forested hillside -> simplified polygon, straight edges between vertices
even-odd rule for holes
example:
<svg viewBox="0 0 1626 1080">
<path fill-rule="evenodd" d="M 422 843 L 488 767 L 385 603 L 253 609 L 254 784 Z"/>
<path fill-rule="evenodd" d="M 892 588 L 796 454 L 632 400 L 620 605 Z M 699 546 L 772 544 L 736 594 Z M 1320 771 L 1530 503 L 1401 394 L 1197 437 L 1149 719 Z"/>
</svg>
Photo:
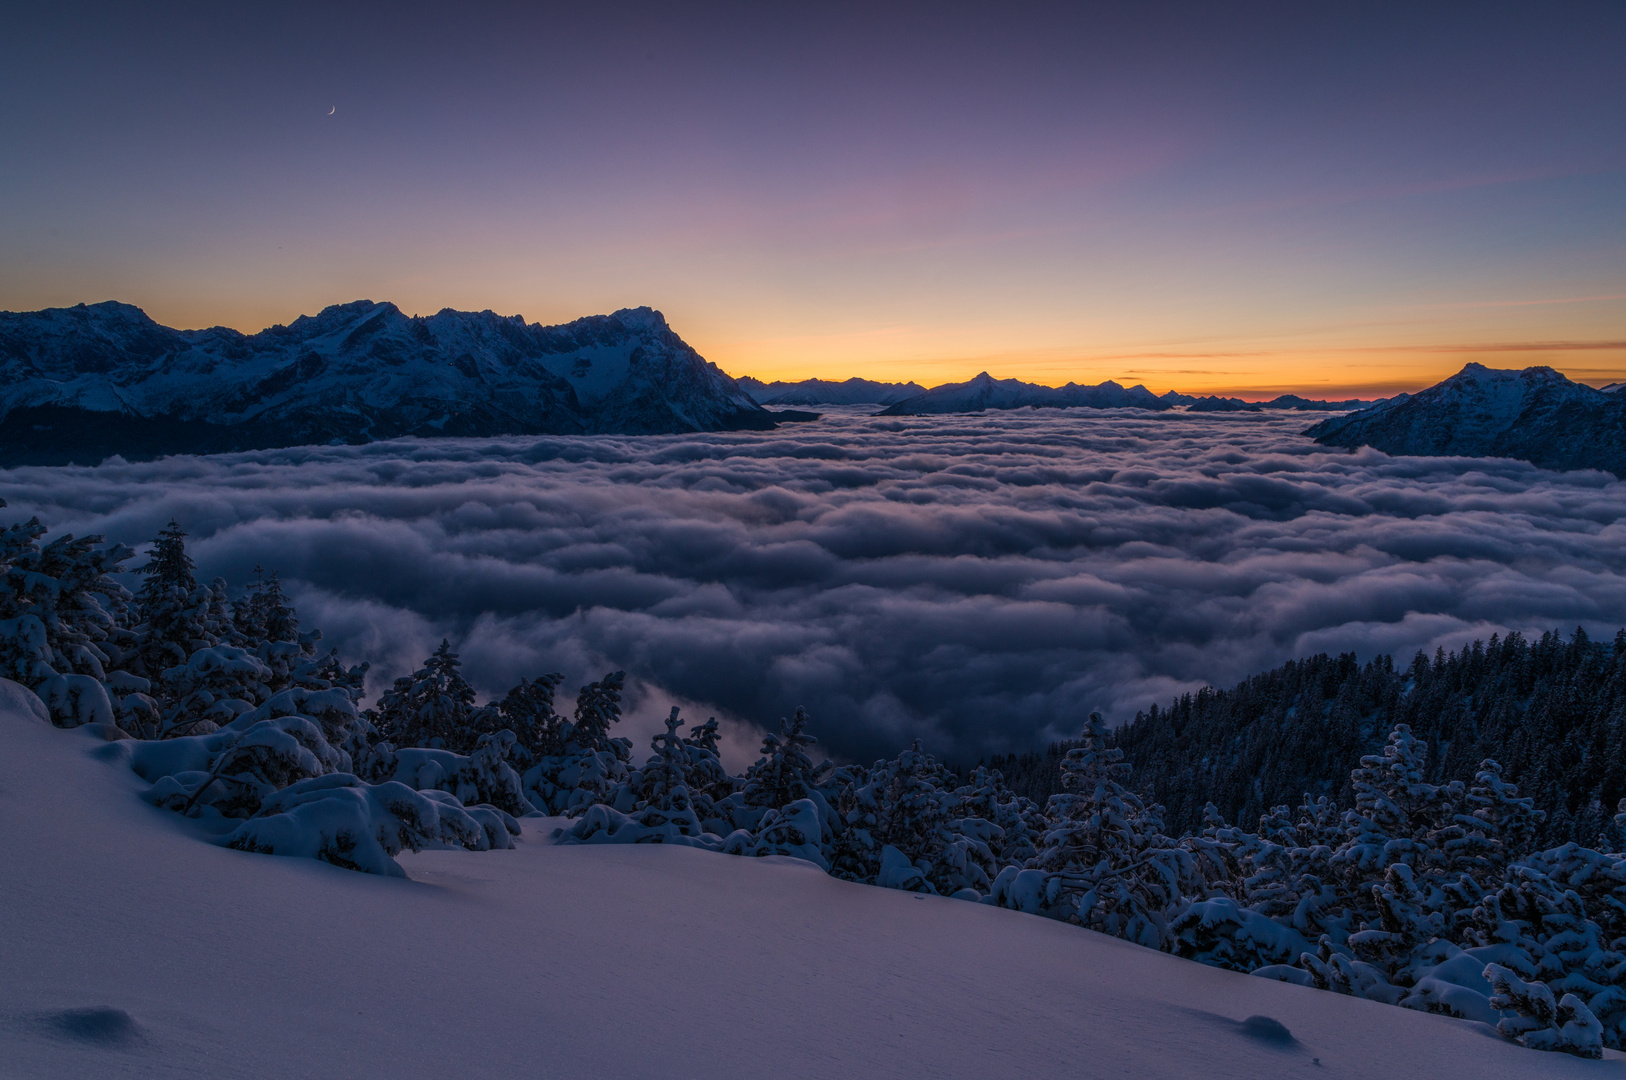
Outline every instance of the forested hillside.
<svg viewBox="0 0 1626 1080">
<path fill-rule="evenodd" d="M 1326 796 L 1343 808 L 1354 803 L 1350 775 L 1362 756 L 1379 750 L 1396 724 L 1404 724 L 1429 745 L 1426 777 L 1432 782 L 1471 774 L 1476 763 L 1490 756 L 1547 817 L 1537 837 L 1544 846 L 1573 840 L 1588 846 L 1619 845 L 1612 823 L 1616 805 L 1626 793 L 1626 630 L 1607 643 L 1592 640 L 1579 628 L 1571 637 L 1553 631 L 1532 642 L 1515 633 L 1397 667 L 1388 655 L 1360 665 L 1353 654 L 1312 656 L 1251 677 L 1229 690 L 1204 689 L 1143 713 L 1113 735 L 1141 789 L 1166 808 L 1165 823 L 1176 835 L 1201 829 L 1205 804 L 1212 802 L 1228 821 L 1252 824 L 1276 805 L 1299 805 L 1305 795 Z M 993 760 L 1016 790 L 1040 803 L 1059 790 L 1058 762 L 1077 742 L 1054 744 L 1047 751 Z"/>
</svg>

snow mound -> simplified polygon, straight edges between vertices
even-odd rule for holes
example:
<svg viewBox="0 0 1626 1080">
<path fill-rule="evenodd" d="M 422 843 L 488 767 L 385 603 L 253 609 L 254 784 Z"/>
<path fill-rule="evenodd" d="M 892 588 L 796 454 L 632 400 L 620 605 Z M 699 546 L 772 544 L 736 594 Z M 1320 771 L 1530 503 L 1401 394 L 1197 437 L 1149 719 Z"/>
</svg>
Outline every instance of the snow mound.
<svg viewBox="0 0 1626 1080">
<path fill-rule="evenodd" d="M 88 1044 L 107 1047 L 129 1046 L 143 1041 L 143 1032 L 129 1012 L 113 1007 L 92 1007 L 61 1010 L 41 1017 L 43 1026 L 64 1038 Z"/>
</svg>

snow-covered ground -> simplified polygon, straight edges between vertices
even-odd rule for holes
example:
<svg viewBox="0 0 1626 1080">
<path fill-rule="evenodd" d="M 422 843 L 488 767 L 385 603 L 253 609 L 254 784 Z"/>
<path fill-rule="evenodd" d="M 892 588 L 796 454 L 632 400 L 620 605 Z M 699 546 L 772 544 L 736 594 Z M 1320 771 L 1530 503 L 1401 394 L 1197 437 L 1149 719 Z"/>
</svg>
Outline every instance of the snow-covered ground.
<svg viewBox="0 0 1626 1080">
<path fill-rule="evenodd" d="M 0 683 L 0 1073 L 9 1077 L 888 1077 L 1590 1077 L 1626 1075 L 1621 1054 L 1597 1063 L 1517 1048 L 1478 1026 L 1205 967 L 1055 922 L 991 907 L 841 882 L 794 860 L 753 860 L 676 847 L 551 846 L 547 819 L 529 819 L 521 846 L 512 852 L 429 852 L 401 857 L 410 881 L 369 876 L 310 861 L 241 853 L 206 844 L 189 821 L 141 802 L 121 744 L 51 727 L 31 714 L 14 683 Z"/>
</svg>

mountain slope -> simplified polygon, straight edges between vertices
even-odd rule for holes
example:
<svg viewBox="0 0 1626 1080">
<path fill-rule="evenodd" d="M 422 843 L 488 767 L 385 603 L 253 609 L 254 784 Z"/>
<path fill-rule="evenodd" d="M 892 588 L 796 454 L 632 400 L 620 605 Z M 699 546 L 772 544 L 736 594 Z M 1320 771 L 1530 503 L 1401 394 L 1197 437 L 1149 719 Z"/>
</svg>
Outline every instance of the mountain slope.
<svg viewBox="0 0 1626 1080">
<path fill-rule="evenodd" d="M 90 462 L 112 453 L 135 457 L 333 442 L 357 443 L 405 435 L 634 434 L 773 427 L 773 420 L 734 381 L 701 358 L 650 308 L 627 309 L 554 327 L 525 323 L 521 317 L 445 310 L 427 318 L 406 316 L 392 304 L 358 300 L 248 336 L 226 328 L 181 332 L 157 325 L 138 308 L 114 302 L 24 313 L 0 313 L 0 464 Z"/>
<path fill-rule="evenodd" d="M 1512 457 L 1551 469 L 1602 469 L 1626 477 L 1626 398 L 1577 384 L 1547 366 L 1518 370 L 1492 369 L 1471 362 L 1459 374 L 1414 395 L 1402 395 L 1351 415 L 1326 420 L 1305 432 L 1322 444 L 1352 448 L 1368 445 L 1392 455 Z"/>
<path fill-rule="evenodd" d="M 1073 383 L 1057 388 L 1010 379 L 995 379 L 985 372 L 964 383 L 944 384 L 891 406 L 878 415 L 893 416 L 973 412 L 991 409 L 1012 409 L 1026 407 L 1067 408 L 1135 408 L 1161 411 L 1171 408 L 1171 404 L 1138 385 L 1127 389 L 1111 380 L 1094 386 L 1082 386 Z"/>
<path fill-rule="evenodd" d="M 0 942 L 0 1072 L 17 1077 L 502 1077 L 850 1077 L 1131 1076 L 1141 1078 L 1596 1076 L 1620 1066 L 1521 1049 L 1470 1023 L 1211 968 L 1036 916 L 839 881 L 795 860 L 738 858 L 667 845 L 557 847 L 544 840 L 557 819 L 526 818 L 519 848 L 500 852 L 429 851 L 400 858 L 411 880 L 365 875 L 309 860 L 240 853 L 206 843 L 199 824 L 142 803 L 124 747 L 36 720 L 15 684 L 0 682 L 0 908 L 7 916 Z"/>
</svg>

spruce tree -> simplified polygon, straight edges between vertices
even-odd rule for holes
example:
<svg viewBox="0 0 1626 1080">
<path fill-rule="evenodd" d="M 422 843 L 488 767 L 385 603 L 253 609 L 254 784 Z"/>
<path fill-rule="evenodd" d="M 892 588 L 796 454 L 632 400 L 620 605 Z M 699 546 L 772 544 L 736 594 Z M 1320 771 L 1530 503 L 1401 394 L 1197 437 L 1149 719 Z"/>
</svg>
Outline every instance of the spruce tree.
<svg viewBox="0 0 1626 1080">
<path fill-rule="evenodd" d="M 1060 908 L 1071 921 L 1156 948 L 1166 941 L 1166 915 L 1182 897 L 1182 884 L 1197 880 L 1195 861 L 1163 834 L 1158 807 L 1148 806 L 1125 786 L 1131 772 L 1122 751 L 1109 745 L 1109 734 L 1100 713 L 1091 713 L 1080 747 L 1068 752 L 1062 764 L 1062 793 L 1052 796 L 1046 812 L 1052 824 L 1029 868 L 1045 871 L 1053 882 L 1046 891 L 1067 902 Z"/>
<path fill-rule="evenodd" d="M 392 689 L 380 697 L 373 722 L 381 739 L 399 747 L 447 748 L 463 741 L 476 694 L 461 675 L 459 655 L 451 650 L 448 639 L 443 641 L 440 646 L 413 675 L 396 679 Z"/>
<path fill-rule="evenodd" d="M 134 571 L 145 578 L 135 600 L 140 622 L 136 629 L 139 673 L 156 683 L 164 679 L 166 671 L 186 664 L 194 652 L 216 645 L 222 640 L 212 607 L 216 599 L 208 588 L 200 587 L 195 576 L 195 566 L 185 547 L 186 532 L 173 520 L 154 539 L 148 562 Z"/>
</svg>

